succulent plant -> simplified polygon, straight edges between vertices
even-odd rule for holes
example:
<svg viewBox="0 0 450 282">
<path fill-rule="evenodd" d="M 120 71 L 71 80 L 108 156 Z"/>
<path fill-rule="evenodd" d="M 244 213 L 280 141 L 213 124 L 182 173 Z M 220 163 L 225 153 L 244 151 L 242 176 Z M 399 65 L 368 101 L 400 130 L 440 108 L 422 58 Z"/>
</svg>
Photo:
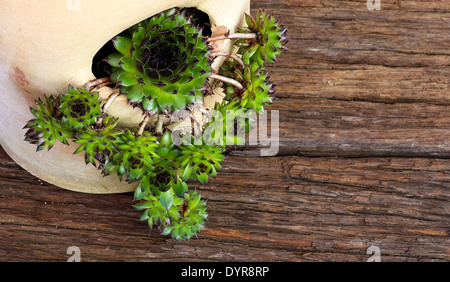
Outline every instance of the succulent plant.
<svg viewBox="0 0 450 282">
<path fill-rule="evenodd" d="M 201 196 L 195 191 L 190 191 L 184 194 L 182 198 L 176 196 L 172 189 L 171 189 L 163 193 L 161 193 L 159 197 L 151 194 L 147 195 L 142 201 L 135 205 L 135 208 L 139 210 L 144 210 L 144 212 L 140 219 L 147 221 L 150 228 L 154 225 L 158 226 L 159 229 L 163 235 L 167 235 L 171 234 L 172 238 L 178 241 L 183 240 L 187 240 L 198 234 L 203 228 L 208 215 L 206 212 L 206 205 L 205 201 L 201 200 Z"/>
<path fill-rule="evenodd" d="M 103 128 L 98 129 L 90 128 L 79 135 L 75 142 L 76 143 L 80 144 L 74 153 L 76 154 L 84 151 L 84 156 L 86 164 L 90 163 L 99 169 L 103 170 L 104 174 L 109 174 L 109 167 L 113 164 L 114 156 L 120 153 L 118 146 L 123 142 L 121 136 L 124 132 L 123 130 L 119 130 L 115 128 L 119 120 L 110 120 L 107 116 Z"/>
<path fill-rule="evenodd" d="M 211 63 L 208 57 L 209 48 L 201 34 L 200 30 L 174 8 L 159 14 L 146 21 L 139 23 L 133 27 L 131 37 L 118 36 L 113 39 L 114 46 L 119 52 L 109 56 L 106 60 L 113 68 L 111 79 L 122 86 L 121 91 L 127 94 L 130 104 L 139 105 L 151 115 L 158 112 L 169 113 L 183 108 L 188 104 L 203 102 L 202 90 L 206 84 L 206 80 L 211 70 Z"/>
<path fill-rule="evenodd" d="M 177 172 L 178 166 L 176 159 L 179 156 L 180 152 L 179 148 L 172 143 L 170 131 L 165 131 L 161 137 L 159 141 L 159 146 L 157 152 L 159 157 L 155 164 L 155 168 L 151 177 L 150 182 L 153 188 L 158 187 L 157 189 L 164 192 L 168 190 L 176 184 L 178 180 Z"/>
<path fill-rule="evenodd" d="M 222 154 L 224 150 L 223 146 L 215 145 L 206 145 L 198 146 L 191 144 L 178 146 L 181 153 L 177 160 L 180 165 L 180 169 L 182 172 L 182 176 L 184 180 L 194 179 L 199 181 L 201 183 L 207 183 L 209 177 L 216 177 L 217 171 L 221 169 L 220 163 L 225 158 Z"/>
<path fill-rule="evenodd" d="M 29 129 L 25 134 L 25 140 L 37 146 L 37 152 L 47 147 L 49 151 L 54 145 L 57 140 L 64 144 L 68 145 L 67 138 L 73 138 L 73 133 L 71 128 L 69 125 L 61 123 L 60 118 L 61 115 L 59 111 L 59 107 L 61 103 L 61 96 L 54 97 L 45 95 L 43 99 L 39 98 L 35 101 L 36 105 L 36 108 L 30 108 L 31 113 L 36 117 L 31 120 L 25 125 L 24 129 Z"/>
<path fill-rule="evenodd" d="M 245 19 L 248 27 L 241 27 L 238 31 L 238 33 L 252 33 L 256 34 L 256 44 L 246 39 L 237 39 L 236 44 L 240 46 L 238 53 L 241 54 L 244 62 L 250 65 L 255 61 L 259 66 L 263 66 L 266 62 L 271 63 L 275 62 L 277 55 L 281 54 L 283 50 L 286 50 L 285 44 L 288 42 L 288 38 L 286 34 L 287 29 L 275 19 L 272 15 L 268 14 L 261 8 L 257 13 L 256 17 L 254 19 L 251 15 L 245 14 Z"/>
<path fill-rule="evenodd" d="M 61 96 L 61 100 L 60 111 L 62 115 L 62 123 L 67 124 L 74 128 L 76 130 L 80 130 L 88 127 L 96 122 L 98 117 L 102 114 L 102 110 L 100 104 L 99 97 L 97 92 L 91 92 L 85 88 L 76 89 L 69 85 L 68 93 Z"/>
<path fill-rule="evenodd" d="M 156 152 L 158 145 L 156 137 L 152 136 L 149 132 L 145 132 L 141 135 L 136 136 L 132 130 L 126 129 L 124 133 L 120 135 L 121 137 L 121 141 L 117 147 L 120 153 L 114 157 L 113 166 L 104 173 L 109 174 L 115 171 L 121 180 L 125 175 L 127 182 L 132 183 L 138 181 L 153 172 L 153 165 L 154 159 L 160 158 Z"/>
<path fill-rule="evenodd" d="M 211 120 L 205 127 L 203 137 L 206 144 L 214 144 L 224 146 L 245 145 L 245 135 L 249 133 L 253 126 L 254 122 L 252 118 L 254 112 L 240 108 L 237 101 L 227 101 L 225 100 L 220 103 L 216 103 L 213 111 L 211 111 Z"/>
<path fill-rule="evenodd" d="M 242 90 L 236 88 L 232 85 L 225 83 L 226 95 L 224 99 L 227 101 L 236 101 L 236 107 L 247 110 L 252 110 L 261 113 L 264 111 L 264 106 L 272 104 L 273 98 L 271 97 L 275 90 L 275 86 L 265 70 L 265 66 L 261 66 L 254 62 L 250 65 L 246 65 L 243 67 L 231 61 L 227 61 L 222 67 L 225 73 L 229 73 L 229 76 L 233 78 L 244 86 Z"/>
<path fill-rule="evenodd" d="M 239 28 L 236 34 L 228 34 L 214 38 L 210 38 L 209 41 L 228 39 L 237 39 L 234 43 L 238 49 L 237 53 L 240 57 L 232 56 L 226 60 L 221 67 L 219 72 L 227 78 L 222 80 L 226 94 L 225 100 L 230 102 L 234 100 L 236 109 L 252 110 L 262 114 L 265 106 L 272 103 L 272 96 L 275 92 L 274 85 L 270 77 L 267 73 L 266 64 L 275 62 L 276 56 L 288 49 L 284 46 L 288 43 L 288 38 L 286 34 L 287 29 L 282 26 L 273 16 L 261 9 L 257 12 L 256 19 L 249 15 L 245 14 L 245 18 L 247 26 Z"/>
<path fill-rule="evenodd" d="M 248 27 L 239 28 L 238 33 L 221 35 L 214 38 L 202 36 L 202 31 L 191 22 L 192 14 L 187 18 L 180 9 L 174 8 L 154 16 L 132 27 L 128 32 L 114 38 L 112 42 L 118 52 L 110 55 L 105 59 L 112 68 L 111 76 L 89 82 L 84 87 L 76 88 L 69 86 L 67 93 L 36 100 L 36 108 L 29 109 L 35 117 L 26 124 L 25 140 L 37 146 L 38 151 L 46 148 L 51 149 L 57 140 L 68 145 L 71 138 L 78 146 L 74 153 L 84 153 L 85 162 L 98 168 L 104 175 L 117 174 L 120 180 L 138 184 L 134 192 L 135 208 L 144 212 L 140 220 L 146 220 L 151 229 L 155 224 L 164 235 L 170 235 L 176 240 L 186 240 L 198 235 L 207 220 L 206 203 L 197 192 L 188 187 L 193 180 L 204 184 L 220 170 L 227 146 L 245 144 L 245 136 L 253 125 L 252 115 L 256 112 L 261 113 L 266 105 L 272 103 L 273 84 L 267 73 L 265 64 L 274 62 L 276 56 L 286 49 L 283 45 L 287 42 L 286 31 L 272 16 L 260 10 L 255 19 L 245 14 Z M 169 129 L 146 129 L 146 125 L 152 115 L 159 114 L 169 115 L 178 110 L 186 108 L 192 110 L 191 104 L 203 104 L 203 93 L 209 94 L 213 91 L 208 79 L 214 77 L 221 80 L 226 94 L 223 101 L 216 104 L 211 114 L 209 123 L 203 126 L 202 143 L 198 146 L 194 137 L 191 144 L 174 145 Z M 129 104 L 142 108 L 145 117 L 139 128 L 118 128 L 118 120 L 105 114 L 115 97 L 126 93 Z M 212 55 L 208 42 L 224 39 L 236 39 L 237 55 L 219 52 Z M 111 81 L 117 83 L 113 93 L 104 104 L 99 99 L 98 93 L 91 90 L 109 85 Z M 216 74 L 211 68 L 211 63 L 217 55 L 228 56 Z"/>
</svg>

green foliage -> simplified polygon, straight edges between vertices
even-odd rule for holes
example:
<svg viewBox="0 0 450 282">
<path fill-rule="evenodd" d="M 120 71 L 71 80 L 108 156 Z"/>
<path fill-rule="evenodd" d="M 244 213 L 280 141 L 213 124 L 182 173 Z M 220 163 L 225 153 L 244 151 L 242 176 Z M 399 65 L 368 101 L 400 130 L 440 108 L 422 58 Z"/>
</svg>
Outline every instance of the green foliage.
<svg viewBox="0 0 450 282">
<path fill-rule="evenodd" d="M 220 69 L 220 73 L 235 80 L 243 85 L 243 89 L 238 89 L 234 86 L 228 83 L 224 83 L 224 87 L 226 94 L 225 100 L 229 102 L 235 102 L 234 107 L 246 110 L 251 110 L 261 114 L 264 110 L 264 107 L 272 103 L 272 96 L 275 91 L 274 85 L 267 73 L 266 66 L 267 63 L 274 63 L 277 55 L 281 54 L 286 49 L 285 45 L 288 41 L 286 34 L 287 29 L 282 26 L 272 15 L 267 14 L 264 10 L 260 9 L 255 18 L 249 15 L 245 15 L 247 26 L 239 28 L 238 33 L 251 33 L 256 35 L 256 40 L 242 38 L 235 41 L 235 45 L 239 48 L 237 52 L 241 57 L 244 64 L 243 66 L 238 63 L 234 60 L 226 60 Z"/>
<path fill-rule="evenodd" d="M 76 130 L 81 130 L 87 128 L 91 125 L 95 123 L 102 112 L 99 100 L 98 93 L 90 91 L 84 88 L 76 89 L 69 85 L 68 93 L 61 96 L 61 100 L 60 111 L 62 115 L 62 124 L 68 124 Z"/>
<path fill-rule="evenodd" d="M 222 154 L 224 150 L 223 146 L 213 145 L 204 145 L 198 146 L 191 144 L 187 145 L 181 145 L 179 148 L 181 155 L 177 159 L 177 161 L 180 165 L 180 169 L 183 180 L 195 179 L 202 183 L 207 183 L 210 176 L 211 177 L 216 177 L 217 171 L 221 169 L 221 166 L 219 162 L 223 161 L 224 157 Z"/>
<path fill-rule="evenodd" d="M 235 102 L 233 107 L 245 110 L 252 110 L 262 114 L 265 106 L 272 104 L 272 95 L 275 91 L 273 82 L 267 73 L 264 66 L 260 66 L 255 62 L 250 65 L 246 65 L 242 67 L 235 63 L 227 60 L 221 68 L 237 81 L 241 83 L 244 87 L 242 90 L 236 89 L 232 85 L 225 83 L 226 95 L 224 100 L 231 102 L 231 101 Z"/>
<path fill-rule="evenodd" d="M 257 36 L 256 43 L 243 39 L 236 40 L 236 44 L 240 46 L 238 53 L 242 55 L 242 59 L 246 64 L 250 65 L 255 62 L 260 66 L 262 66 L 267 62 L 271 63 L 275 62 L 277 55 L 281 54 L 283 50 L 286 50 L 285 45 L 288 41 L 286 34 L 287 29 L 282 26 L 272 15 L 268 14 L 262 9 L 259 9 L 255 18 L 246 14 L 245 19 L 248 27 L 242 27 L 237 31 L 241 33 L 255 33 Z"/>
<path fill-rule="evenodd" d="M 84 156 L 86 164 L 90 163 L 95 167 L 102 170 L 105 175 L 108 175 L 113 165 L 113 161 L 120 153 L 118 146 L 119 144 L 123 143 L 121 136 L 125 133 L 121 130 L 115 129 L 115 128 L 119 120 L 113 120 L 109 121 L 109 117 L 107 116 L 104 121 L 105 127 L 98 129 L 90 128 L 79 135 L 75 142 L 76 143 L 80 144 L 74 153 L 77 154 L 84 150 Z"/>
<path fill-rule="evenodd" d="M 40 98 L 36 100 L 36 108 L 30 108 L 31 113 L 36 117 L 31 120 L 25 125 L 24 129 L 29 129 L 25 134 L 25 140 L 37 146 L 37 151 L 40 151 L 47 147 L 49 151 L 54 145 L 57 140 L 64 144 L 68 145 L 67 139 L 73 138 L 73 133 L 71 127 L 65 124 L 61 123 L 60 118 L 59 106 L 61 103 L 61 96 L 54 97 L 52 96 L 44 96 L 43 100 Z"/>
<path fill-rule="evenodd" d="M 158 197 L 151 194 L 146 195 L 143 201 L 135 205 L 136 210 L 145 210 L 140 219 L 147 221 L 150 227 L 156 225 L 163 235 L 171 235 L 176 241 L 187 240 L 197 235 L 203 227 L 207 218 L 206 207 L 206 203 L 196 191 L 190 191 L 184 194 L 183 198 L 176 196 L 172 188 Z"/>
<path fill-rule="evenodd" d="M 152 136 L 149 132 L 145 132 L 141 135 L 136 135 L 131 130 L 127 129 L 121 136 L 122 142 L 117 146 L 120 153 L 113 158 L 114 170 L 109 170 L 108 174 L 113 171 L 117 173 L 121 181 L 124 175 L 126 179 L 129 183 L 135 182 L 152 173 L 154 168 L 153 165 L 154 159 L 159 157 L 156 152 L 158 145 L 156 137 Z"/>
<path fill-rule="evenodd" d="M 109 56 L 106 60 L 113 68 L 111 79 L 122 86 L 121 91 L 127 93 L 128 99 L 131 104 L 139 105 L 150 114 L 159 112 L 168 113 L 185 108 L 186 105 L 194 103 L 203 103 L 203 97 L 202 90 L 211 71 L 208 46 L 205 39 L 201 37 L 201 31 L 194 26 L 183 14 L 177 13 L 175 8 L 156 15 L 149 20 L 144 21 L 132 27 L 130 36 L 119 36 L 113 39 L 114 47 L 120 52 Z"/>
<path fill-rule="evenodd" d="M 237 101 L 232 100 L 228 102 L 225 100 L 221 103 L 216 103 L 213 111 L 210 112 L 211 120 L 205 127 L 203 137 L 206 144 L 214 144 L 222 146 L 245 145 L 245 135 L 249 133 L 254 123 L 252 116 L 254 112 L 250 110 L 243 109 Z"/>
<path fill-rule="evenodd" d="M 99 169 L 104 176 L 117 174 L 120 180 L 138 184 L 134 192 L 135 208 L 143 211 L 141 220 L 147 221 L 150 228 L 156 225 L 162 234 L 171 236 L 176 240 L 187 240 L 197 235 L 204 226 L 207 216 L 206 203 L 196 191 L 189 189 L 188 184 L 194 181 L 205 184 L 221 170 L 220 162 L 224 161 L 224 152 L 227 145 L 242 145 L 253 123 L 252 114 L 263 111 L 264 107 L 272 102 L 273 84 L 266 71 L 265 62 L 273 63 L 276 56 L 285 49 L 284 45 L 287 41 L 286 30 L 271 16 L 260 10 L 255 19 L 246 14 L 247 27 L 239 29 L 240 33 L 256 33 L 256 39 L 238 39 L 235 43 L 244 65 L 235 60 L 226 60 L 219 70 L 220 74 L 235 80 L 242 85 L 242 90 L 231 84 L 224 83 L 226 94 L 224 101 L 215 105 L 211 120 L 205 127 L 203 137 L 204 144 L 198 145 L 188 144 L 178 145 L 173 144 L 171 132 L 167 130 L 160 136 L 149 131 L 124 128 L 118 128 L 118 120 L 108 116 L 102 108 L 98 93 L 84 88 L 75 89 L 70 85 L 66 94 L 36 100 L 36 108 L 29 109 L 35 118 L 29 121 L 26 126 L 25 140 L 37 146 L 37 150 L 51 149 L 57 140 L 68 145 L 71 138 L 78 146 L 74 154 L 83 153 L 86 164 L 90 164 Z M 198 29 L 176 8 L 161 13 L 132 27 L 129 34 L 115 37 L 112 41 L 117 52 L 104 59 L 112 66 L 111 80 L 117 83 L 122 93 L 126 94 L 129 103 L 140 108 L 149 116 L 158 113 L 170 114 L 191 104 L 203 102 L 203 91 L 208 92 L 208 77 L 212 71 L 209 47 Z"/>
</svg>

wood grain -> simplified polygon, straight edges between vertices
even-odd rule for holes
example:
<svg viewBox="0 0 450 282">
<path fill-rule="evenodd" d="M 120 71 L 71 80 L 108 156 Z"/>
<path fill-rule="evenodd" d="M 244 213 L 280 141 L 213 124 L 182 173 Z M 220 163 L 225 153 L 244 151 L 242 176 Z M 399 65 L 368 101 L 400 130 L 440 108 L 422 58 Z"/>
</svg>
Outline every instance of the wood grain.
<svg viewBox="0 0 450 282">
<path fill-rule="evenodd" d="M 364 1 L 281 1 L 260 0 L 252 2 L 253 13 L 260 7 L 275 13 L 289 29 L 290 41 L 287 52 L 269 70 L 277 86 L 276 101 L 268 110 L 278 110 L 280 119 L 278 131 L 280 136 L 279 155 L 272 157 L 259 158 L 259 148 L 245 146 L 231 153 L 223 164 L 223 171 L 206 185 L 190 184 L 208 200 L 208 227 L 200 232 L 199 238 L 177 244 L 173 240 L 154 231 L 149 233 L 146 224 L 139 221 L 140 212 L 133 209 L 132 193 L 113 195 L 90 195 L 67 191 L 41 181 L 22 169 L 0 149 L 0 261 L 65 261 L 71 256 L 65 253 L 70 246 L 80 247 L 82 261 L 367 261 L 371 255 L 366 252 L 371 245 L 380 248 L 381 261 L 450 261 L 450 99 L 449 92 L 450 62 L 450 3 L 446 1 L 381 1 L 382 10 L 369 12 Z"/>
</svg>

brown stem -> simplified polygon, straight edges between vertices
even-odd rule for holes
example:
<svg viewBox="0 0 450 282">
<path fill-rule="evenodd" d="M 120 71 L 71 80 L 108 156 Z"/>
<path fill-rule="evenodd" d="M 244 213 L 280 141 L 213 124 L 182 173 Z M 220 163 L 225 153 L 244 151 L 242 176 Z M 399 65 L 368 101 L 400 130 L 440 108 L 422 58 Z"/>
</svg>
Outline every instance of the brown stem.
<svg viewBox="0 0 450 282">
<path fill-rule="evenodd" d="M 114 91 L 108 98 L 102 109 L 102 115 L 97 121 L 97 126 L 100 127 L 103 121 L 104 116 L 114 100 L 120 95 L 120 91 L 119 89 L 115 89 Z"/>
<path fill-rule="evenodd" d="M 109 77 L 105 77 L 103 78 L 102 78 L 90 81 L 83 85 L 82 87 L 89 87 L 87 88 L 91 91 L 94 87 L 95 88 L 101 84 L 103 84 L 107 85 L 111 83 Z"/>
<path fill-rule="evenodd" d="M 92 90 L 93 91 L 97 91 L 101 88 L 107 86 L 111 84 L 111 82 L 103 82 L 105 83 L 101 83 L 95 86 Z"/>
<path fill-rule="evenodd" d="M 221 40 L 230 39 L 251 39 L 256 40 L 257 38 L 257 34 L 255 33 L 234 33 L 232 34 L 226 34 L 208 38 L 207 40 L 208 44 L 210 42 Z"/>
<path fill-rule="evenodd" d="M 240 57 L 235 54 L 233 54 L 225 52 L 213 52 L 215 53 L 211 53 L 211 57 L 223 56 L 234 59 L 236 61 L 242 66 L 245 66 L 244 63 Z"/>
<path fill-rule="evenodd" d="M 145 127 L 147 124 L 150 118 L 149 115 L 145 114 L 145 118 L 144 119 L 141 123 L 139 128 L 136 134 L 136 136 L 142 135 L 144 131 Z"/>
<path fill-rule="evenodd" d="M 216 74 L 212 74 L 208 77 L 215 79 L 228 83 L 233 85 L 239 89 L 243 89 L 243 88 L 242 84 L 235 80 L 227 77 Z"/>
<path fill-rule="evenodd" d="M 113 93 L 109 96 L 107 101 L 106 102 L 103 107 L 103 113 L 107 113 L 106 112 L 111 105 L 114 100 L 120 95 L 120 91 L 119 89 L 115 89 Z"/>
</svg>

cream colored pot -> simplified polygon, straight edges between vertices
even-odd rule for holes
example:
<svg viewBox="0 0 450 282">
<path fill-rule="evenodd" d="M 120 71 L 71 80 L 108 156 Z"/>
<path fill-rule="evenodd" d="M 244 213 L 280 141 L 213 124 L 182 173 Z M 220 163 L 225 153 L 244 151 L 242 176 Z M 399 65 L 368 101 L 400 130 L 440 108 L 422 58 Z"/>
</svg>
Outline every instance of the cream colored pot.
<svg viewBox="0 0 450 282">
<path fill-rule="evenodd" d="M 23 141 L 26 130 L 21 128 L 32 118 L 29 107 L 34 105 L 34 100 L 45 95 L 53 95 L 65 93 L 69 84 L 78 87 L 95 78 L 91 70 L 93 57 L 106 42 L 125 29 L 157 13 L 173 7 L 194 7 L 208 14 L 212 27 L 213 34 L 225 33 L 228 28 L 233 32 L 243 21 L 244 12 L 249 12 L 250 0 L 168 0 L 164 1 L 148 0 L 97 0 L 93 1 L 81 0 L 48 0 L 44 1 L 2 0 L 0 14 L 0 141 L 4 150 L 22 167 L 42 180 L 63 188 L 88 193 L 116 193 L 133 191 L 135 186 L 120 181 L 116 175 L 105 177 L 91 165 L 86 165 L 82 154 L 73 155 L 76 145 L 66 146 L 58 143 L 49 151 L 36 152 L 36 146 Z M 119 117 L 122 123 L 129 126 L 137 125 L 142 119 L 142 114 L 139 109 L 134 110 L 119 97 L 109 109 L 109 114 Z M 230 51 L 229 41 L 214 47 L 220 50 Z M 100 96 L 107 97 L 110 89 L 103 88 Z M 217 61 L 213 67 L 217 67 L 221 61 Z"/>
</svg>

